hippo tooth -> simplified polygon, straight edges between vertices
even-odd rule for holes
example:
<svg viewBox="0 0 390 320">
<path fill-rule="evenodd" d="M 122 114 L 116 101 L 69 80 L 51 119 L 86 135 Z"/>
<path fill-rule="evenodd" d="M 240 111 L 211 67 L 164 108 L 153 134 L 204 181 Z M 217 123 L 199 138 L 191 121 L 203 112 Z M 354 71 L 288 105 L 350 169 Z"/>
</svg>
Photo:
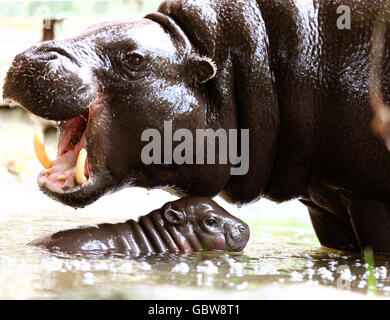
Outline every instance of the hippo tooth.
<svg viewBox="0 0 390 320">
<path fill-rule="evenodd" d="M 53 173 L 53 169 L 51 168 L 47 169 L 44 170 L 44 174 L 49 175 Z"/>
<path fill-rule="evenodd" d="M 84 148 L 80 150 L 77 161 L 76 168 L 76 181 L 78 184 L 82 184 L 86 182 L 87 180 L 87 179 L 84 173 L 85 168 L 85 164 L 87 157 L 87 152 Z"/>
<path fill-rule="evenodd" d="M 38 133 L 35 133 L 34 140 L 34 147 L 36 155 L 38 159 L 45 169 L 50 169 L 52 165 L 52 162 L 48 156 L 46 152 L 44 144 L 43 145 L 42 141 L 39 136 Z"/>
</svg>

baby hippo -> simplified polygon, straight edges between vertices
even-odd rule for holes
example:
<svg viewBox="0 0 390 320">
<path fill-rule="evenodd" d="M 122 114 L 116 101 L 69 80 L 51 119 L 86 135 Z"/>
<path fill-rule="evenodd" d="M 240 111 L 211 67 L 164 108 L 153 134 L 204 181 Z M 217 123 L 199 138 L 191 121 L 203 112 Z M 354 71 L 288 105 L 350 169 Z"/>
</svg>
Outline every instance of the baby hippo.
<svg viewBox="0 0 390 320">
<path fill-rule="evenodd" d="M 53 252 L 59 252 L 71 254 L 96 255 L 121 254 L 132 257 L 150 255 L 155 253 L 178 252 L 189 252 L 195 250 L 213 250 L 242 251 L 248 242 L 250 233 L 248 225 L 239 219 L 231 215 L 211 199 L 203 197 L 187 197 L 175 201 L 166 203 L 163 207 L 139 218 L 138 222 L 130 220 L 123 223 L 111 224 L 107 223 L 90 226 L 83 226 L 73 229 L 66 230 L 47 235 L 34 240 L 28 244 L 48 249 Z"/>
</svg>

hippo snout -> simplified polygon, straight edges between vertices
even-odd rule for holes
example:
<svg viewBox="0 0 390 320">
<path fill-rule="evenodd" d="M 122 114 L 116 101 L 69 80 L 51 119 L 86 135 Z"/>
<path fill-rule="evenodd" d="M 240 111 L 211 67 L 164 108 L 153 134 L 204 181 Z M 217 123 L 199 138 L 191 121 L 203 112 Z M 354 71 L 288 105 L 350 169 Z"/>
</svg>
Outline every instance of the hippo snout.
<svg viewBox="0 0 390 320">
<path fill-rule="evenodd" d="M 69 52 L 69 50 L 62 45 L 61 46 L 57 40 L 57 42 L 53 42 L 45 43 L 41 45 L 32 47 L 21 53 L 16 56 L 14 60 L 14 64 L 22 64 L 27 62 L 23 60 L 27 60 L 32 64 L 34 63 L 45 62 L 57 59 L 61 59 L 61 57 L 67 57 L 73 61 L 74 59 Z"/>
<path fill-rule="evenodd" d="M 227 230 L 227 236 L 226 234 L 228 248 L 232 251 L 241 251 L 245 248 L 250 236 L 250 231 L 249 227 L 246 223 L 242 222 L 238 223 L 237 223 L 232 227 L 228 227 Z"/>
<path fill-rule="evenodd" d="M 97 89 L 93 79 L 93 71 L 90 66 L 92 62 L 87 58 L 94 53 L 87 55 L 82 48 L 73 48 L 61 41 L 50 41 L 38 46 L 34 46 L 16 56 L 6 77 L 3 92 L 4 98 L 12 100 L 23 106 L 33 113 L 44 118 L 58 121 L 71 119 L 83 113 L 91 103 L 95 100 Z"/>
</svg>

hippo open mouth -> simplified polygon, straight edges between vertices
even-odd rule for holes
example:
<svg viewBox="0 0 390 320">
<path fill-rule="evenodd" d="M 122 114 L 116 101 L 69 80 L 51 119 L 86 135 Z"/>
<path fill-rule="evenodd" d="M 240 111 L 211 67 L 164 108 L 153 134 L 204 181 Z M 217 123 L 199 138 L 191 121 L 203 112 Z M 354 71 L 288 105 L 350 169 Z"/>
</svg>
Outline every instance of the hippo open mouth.
<svg viewBox="0 0 390 320">
<path fill-rule="evenodd" d="M 58 126 L 59 132 L 59 140 L 57 158 L 49 163 L 45 162 L 46 155 L 39 150 L 45 150 L 39 147 L 39 141 L 35 143 L 37 156 L 46 169 L 39 175 L 38 180 L 39 185 L 50 190 L 50 191 L 60 193 L 72 190 L 77 186 L 88 182 L 90 176 L 88 166 L 86 131 L 88 123 L 89 113 L 88 109 L 81 115 L 67 121 L 61 121 Z"/>
<path fill-rule="evenodd" d="M 50 159 L 46 152 L 44 144 L 36 132 L 34 139 L 34 147 L 37 158 L 43 166 L 44 170 L 40 172 L 37 179 L 40 189 L 49 196 L 66 204 L 76 207 L 82 207 L 94 201 L 101 196 L 104 192 L 101 188 L 103 185 L 102 181 L 109 185 L 110 178 L 107 174 L 104 169 L 93 164 L 100 162 L 94 155 L 94 153 L 87 153 L 88 148 L 94 145 L 88 141 L 98 140 L 92 134 L 96 120 L 96 114 L 94 120 L 94 112 L 100 102 L 96 101 L 89 106 L 83 113 L 69 120 L 57 121 L 58 138 L 58 142 L 56 159 Z M 20 105 L 22 107 L 27 109 L 27 107 Z"/>
<path fill-rule="evenodd" d="M 80 52 L 70 49 L 66 43 L 53 41 L 31 48 L 16 56 L 12 65 L 6 76 L 3 91 L 3 98 L 16 103 L 36 115 L 45 119 L 57 121 L 59 140 L 56 159 L 50 159 L 46 153 L 45 147 L 36 133 L 34 140 L 35 152 L 44 169 L 38 176 L 38 184 L 41 190 L 51 197 L 73 207 L 83 207 L 95 201 L 110 189 L 113 179 L 102 158 L 106 152 L 102 134 L 95 129 L 103 124 L 100 118 L 104 117 L 101 112 L 102 96 L 99 89 L 94 72 L 90 66 L 94 51 L 81 57 Z M 77 55 L 80 59 L 74 60 Z"/>
</svg>

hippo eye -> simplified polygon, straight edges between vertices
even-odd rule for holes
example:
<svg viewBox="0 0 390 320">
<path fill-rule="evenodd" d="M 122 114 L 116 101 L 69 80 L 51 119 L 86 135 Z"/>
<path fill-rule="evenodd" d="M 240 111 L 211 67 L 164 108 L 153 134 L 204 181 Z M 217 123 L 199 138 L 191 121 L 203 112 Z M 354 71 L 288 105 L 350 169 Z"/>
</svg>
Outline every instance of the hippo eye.
<svg viewBox="0 0 390 320">
<path fill-rule="evenodd" d="M 208 218 L 210 219 L 207 219 L 205 223 L 207 224 L 205 225 L 212 227 L 216 225 L 217 224 L 217 220 L 213 218 Z"/>
<path fill-rule="evenodd" d="M 128 55 L 127 62 L 133 66 L 135 67 L 139 66 L 143 63 L 144 59 L 145 58 L 141 55 L 137 53 L 129 53 Z"/>
</svg>

